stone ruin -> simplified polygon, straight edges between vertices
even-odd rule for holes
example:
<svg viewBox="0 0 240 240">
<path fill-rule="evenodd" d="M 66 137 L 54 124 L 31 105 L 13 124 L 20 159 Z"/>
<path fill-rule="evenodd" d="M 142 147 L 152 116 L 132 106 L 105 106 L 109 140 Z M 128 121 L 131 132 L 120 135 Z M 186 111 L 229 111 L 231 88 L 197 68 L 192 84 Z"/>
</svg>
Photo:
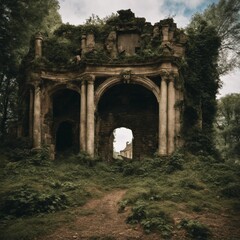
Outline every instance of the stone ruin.
<svg viewBox="0 0 240 240">
<path fill-rule="evenodd" d="M 134 138 L 132 145 L 133 159 L 140 159 L 157 153 L 161 155 L 169 155 L 182 144 L 181 130 L 182 122 L 183 82 L 181 75 L 180 64 L 184 57 L 186 38 L 185 34 L 177 28 L 172 19 L 166 19 L 152 25 L 143 18 L 138 18 L 129 10 L 121 10 L 113 21 L 107 21 L 103 36 L 97 36 L 95 32 L 86 28 L 79 36 L 79 48 L 77 54 L 73 55 L 67 64 L 51 65 L 45 60 L 48 52 L 43 50 L 47 41 L 40 33 L 35 36 L 32 54 L 28 54 L 28 64 L 24 64 L 24 72 L 20 86 L 21 100 L 21 107 L 18 135 L 31 138 L 33 148 L 40 148 L 44 145 L 50 147 L 52 159 L 56 153 L 66 150 L 76 152 L 83 151 L 92 156 L 99 156 L 107 160 L 111 160 L 113 155 L 113 132 L 116 128 L 125 127 L 132 130 Z"/>
</svg>

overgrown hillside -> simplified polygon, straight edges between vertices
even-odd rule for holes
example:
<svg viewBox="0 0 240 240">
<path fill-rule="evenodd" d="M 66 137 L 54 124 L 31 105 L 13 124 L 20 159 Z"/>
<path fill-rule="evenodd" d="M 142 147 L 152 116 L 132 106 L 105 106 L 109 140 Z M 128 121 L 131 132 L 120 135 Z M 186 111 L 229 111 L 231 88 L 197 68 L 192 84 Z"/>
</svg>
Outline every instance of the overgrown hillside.
<svg viewBox="0 0 240 240">
<path fill-rule="evenodd" d="M 116 210 L 119 216 L 129 210 L 128 216 L 125 220 L 129 227 L 134 229 L 139 224 L 147 239 L 157 239 L 150 236 L 158 236 L 162 239 L 238 239 L 240 235 L 239 226 L 240 169 L 239 165 L 230 165 L 216 160 L 212 157 L 205 155 L 195 156 L 188 153 L 183 154 L 179 152 L 170 157 L 149 159 L 142 161 L 127 161 L 117 160 L 110 163 L 105 162 L 100 159 L 91 159 L 84 154 L 67 157 L 60 157 L 51 163 L 47 157 L 47 151 L 37 152 L 17 149 L 3 152 L 1 156 L 1 190 L 0 195 L 1 217 L 1 229 L 0 235 L 2 240 L 21 239 L 45 239 L 45 235 L 52 233 L 60 227 L 70 227 L 80 215 L 90 215 L 94 213 L 81 207 L 92 198 L 100 198 L 110 192 L 121 189 L 126 191 Z M 88 239 L 120 239 L 113 234 L 112 236 L 99 235 Z"/>
</svg>

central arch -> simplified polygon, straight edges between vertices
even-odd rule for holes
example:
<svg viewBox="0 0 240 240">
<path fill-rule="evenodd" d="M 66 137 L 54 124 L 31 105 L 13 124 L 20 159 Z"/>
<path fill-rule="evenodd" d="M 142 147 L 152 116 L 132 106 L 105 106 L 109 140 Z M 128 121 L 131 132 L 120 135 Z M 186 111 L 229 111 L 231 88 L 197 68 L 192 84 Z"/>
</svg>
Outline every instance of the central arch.
<svg viewBox="0 0 240 240">
<path fill-rule="evenodd" d="M 111 136 L 114 129 L 121 127 L 130 128 L 133 132 L 134 137 L 133 150 L 133 159 L 142 159 L 146 156 L 152 155 L 157 151 L 158 145 L 158 125 L 159 107 L 157 98 L 153 92 L 141 84 L 137 84 L 133 82 L 129 84 L 125 84 L 120 81 L 115 81 L 114 84 L 97 91 L 99 95 L 94 99 L 97 101 L 96 122 L 96 142 L 97 154 L 108 160 L 112 159 L 113 147 L 111 139 Z"/>
<path fill-rule="evenodd" d="M 130 82 L 131 84 L 135 84 L 140 85 L 144 87 L 153 93 L 159 103 L 160 101 L 160 90 L 158 86 L 148 78 L 146 77 L 132 76 Z M 103 83 L 98 87 L 95 93 L 95 106 L 97 106 L 99 101 L 101 97 L 107 90 L 116 85 L 124 83 L 121 77 L 114 77 L 116 76 L 109 78 Z"/>
</svg>

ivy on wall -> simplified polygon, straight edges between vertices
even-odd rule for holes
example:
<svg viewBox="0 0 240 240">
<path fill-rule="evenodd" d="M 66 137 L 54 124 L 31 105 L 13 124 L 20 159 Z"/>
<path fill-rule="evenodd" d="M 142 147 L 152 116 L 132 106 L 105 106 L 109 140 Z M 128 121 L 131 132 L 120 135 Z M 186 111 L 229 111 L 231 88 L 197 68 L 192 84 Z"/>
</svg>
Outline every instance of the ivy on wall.
<svg viewBox="0 0 240 240">
<path fill-rule="evenodd" d="M 214 150 L 212 138 L 213 128 L 213 122 L 215 117 L 217 104 L 216 101 L 216 95 L 220 86 L 220 81 L 217 69 L 217 64 L 219 49 L 221 41 L 214 27 L 210 26 L 204 21 L 199 21 L 198 24 L 187 29 L 188 41 L 186 49 L 186 63 L 182 70 L 184 80 L 185 98 L 184 127 L 183 129 L 186 141 L 186 145 L 191 147 L 193 151 L 199 150 L 200 151 L 206 150 L 208 152 L 213 152 Z M 209 149 L 205 149 L 207 145 Z M 196 144 L 196 146 L 192 145 Z"/>
<path fill-rule="evenodd" d="M 40 64 L 39 61 L 34 63 L 38 66 L 53 67 L 65 66 L 63 68 L 69 68 L 76 67 L 76 63 L 74 59 L 77 55 L 81 55 L 81 42 L 82 36 L 90 33 L 94 33 L 95 43 L 96 43 L 93 51 L 81 56 L 81 61 L 78 65 L 84 64 L 86 62 L 103 64 L 101 63 L 143 63 L 157 60 L 164 55 L 163 47 L 161 46 L 162 38 L 162 33 L 160 29 L 158 36 L 154 36 L 153 31 L 155 27 L 161 28 L 161 26 L 167 24 L 175 29 L 174 36 L 175 41 L 179 41 L 182 30 L 176 29 L 176 24 L 174 23 L 172 18 L 165 19 L 157 23 L 153 26 L 151 23 L 147 22 L 145 18 L 138 18 L 129 10 L 122 10 L 118 11 L 118 15 L 115 14 L 102 20 L 93 16 L 83 25 L 76 26 L 68 24 L 63 24 L 56 30 L 52 36 L 45 36 L 43 43 L 43 56 Z M 132 32 L 141 34 L 140 46 L 134 55 L 129 56 L 124 53 L 118 53 L 117 58 L 111 58 L 110 54 L 106 51 L 105 42 L 108 36 L 111 31 L 124 32 Z M 29 54 L 33 55 L 34 48 L 33 41 L 32 44 L 31 50 Z"/>
</svg>

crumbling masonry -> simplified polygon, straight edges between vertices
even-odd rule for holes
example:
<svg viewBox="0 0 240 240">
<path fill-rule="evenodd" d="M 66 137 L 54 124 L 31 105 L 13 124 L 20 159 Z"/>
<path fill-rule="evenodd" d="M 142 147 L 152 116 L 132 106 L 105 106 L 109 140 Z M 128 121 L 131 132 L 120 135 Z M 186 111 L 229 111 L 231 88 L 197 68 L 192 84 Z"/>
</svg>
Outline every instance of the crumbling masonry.
<svg viewBox="0 0 240 240">
<path fill-rule="evenodd" d="M 75 152 L 84 151 L 92 156 L 98 155 L 107 160 L 112 159 L 113 149 L 113 130 L 120 127 L 126 127 L 132 130 L 134 138 L 133 145 L 133 158 L 142 159 L 146 156 L 150 156 L 156 153 L 160 155 L 169 155 L 182 144 L 181 132 L 182 118 L 181 104 L 183 97 L 182 82 L 180 68 L 180 63 L 184 56 L 186 37 L 176 26 L 172 19 L 164 19 L 153 26 L 141 18 L 136 18 L 128 9 L 119 13 L 119 22 L 112 26 L 104 40 L 97 38 L 93 32 L 89 31 L 81 35 L 80 50 L 71 60 L 70 67 L 66 66 L 50 67 L 46 64 L 42 64 L 26 67 L 25 72 L 25 78 L 21 84 L 22 108 L 18 132 L 19 136 L 29 136 L 35 149 L 45 145 L 50 147 L 53 159 L 57 152 L 68 150 Z M 35 36 L 35 62 L 40 63 L 45 54 L 43 46 L 45 39 L 40 33 Z M 93 57 L 99 52 L 105 52 L 106 60 Z"/>
</svg>

